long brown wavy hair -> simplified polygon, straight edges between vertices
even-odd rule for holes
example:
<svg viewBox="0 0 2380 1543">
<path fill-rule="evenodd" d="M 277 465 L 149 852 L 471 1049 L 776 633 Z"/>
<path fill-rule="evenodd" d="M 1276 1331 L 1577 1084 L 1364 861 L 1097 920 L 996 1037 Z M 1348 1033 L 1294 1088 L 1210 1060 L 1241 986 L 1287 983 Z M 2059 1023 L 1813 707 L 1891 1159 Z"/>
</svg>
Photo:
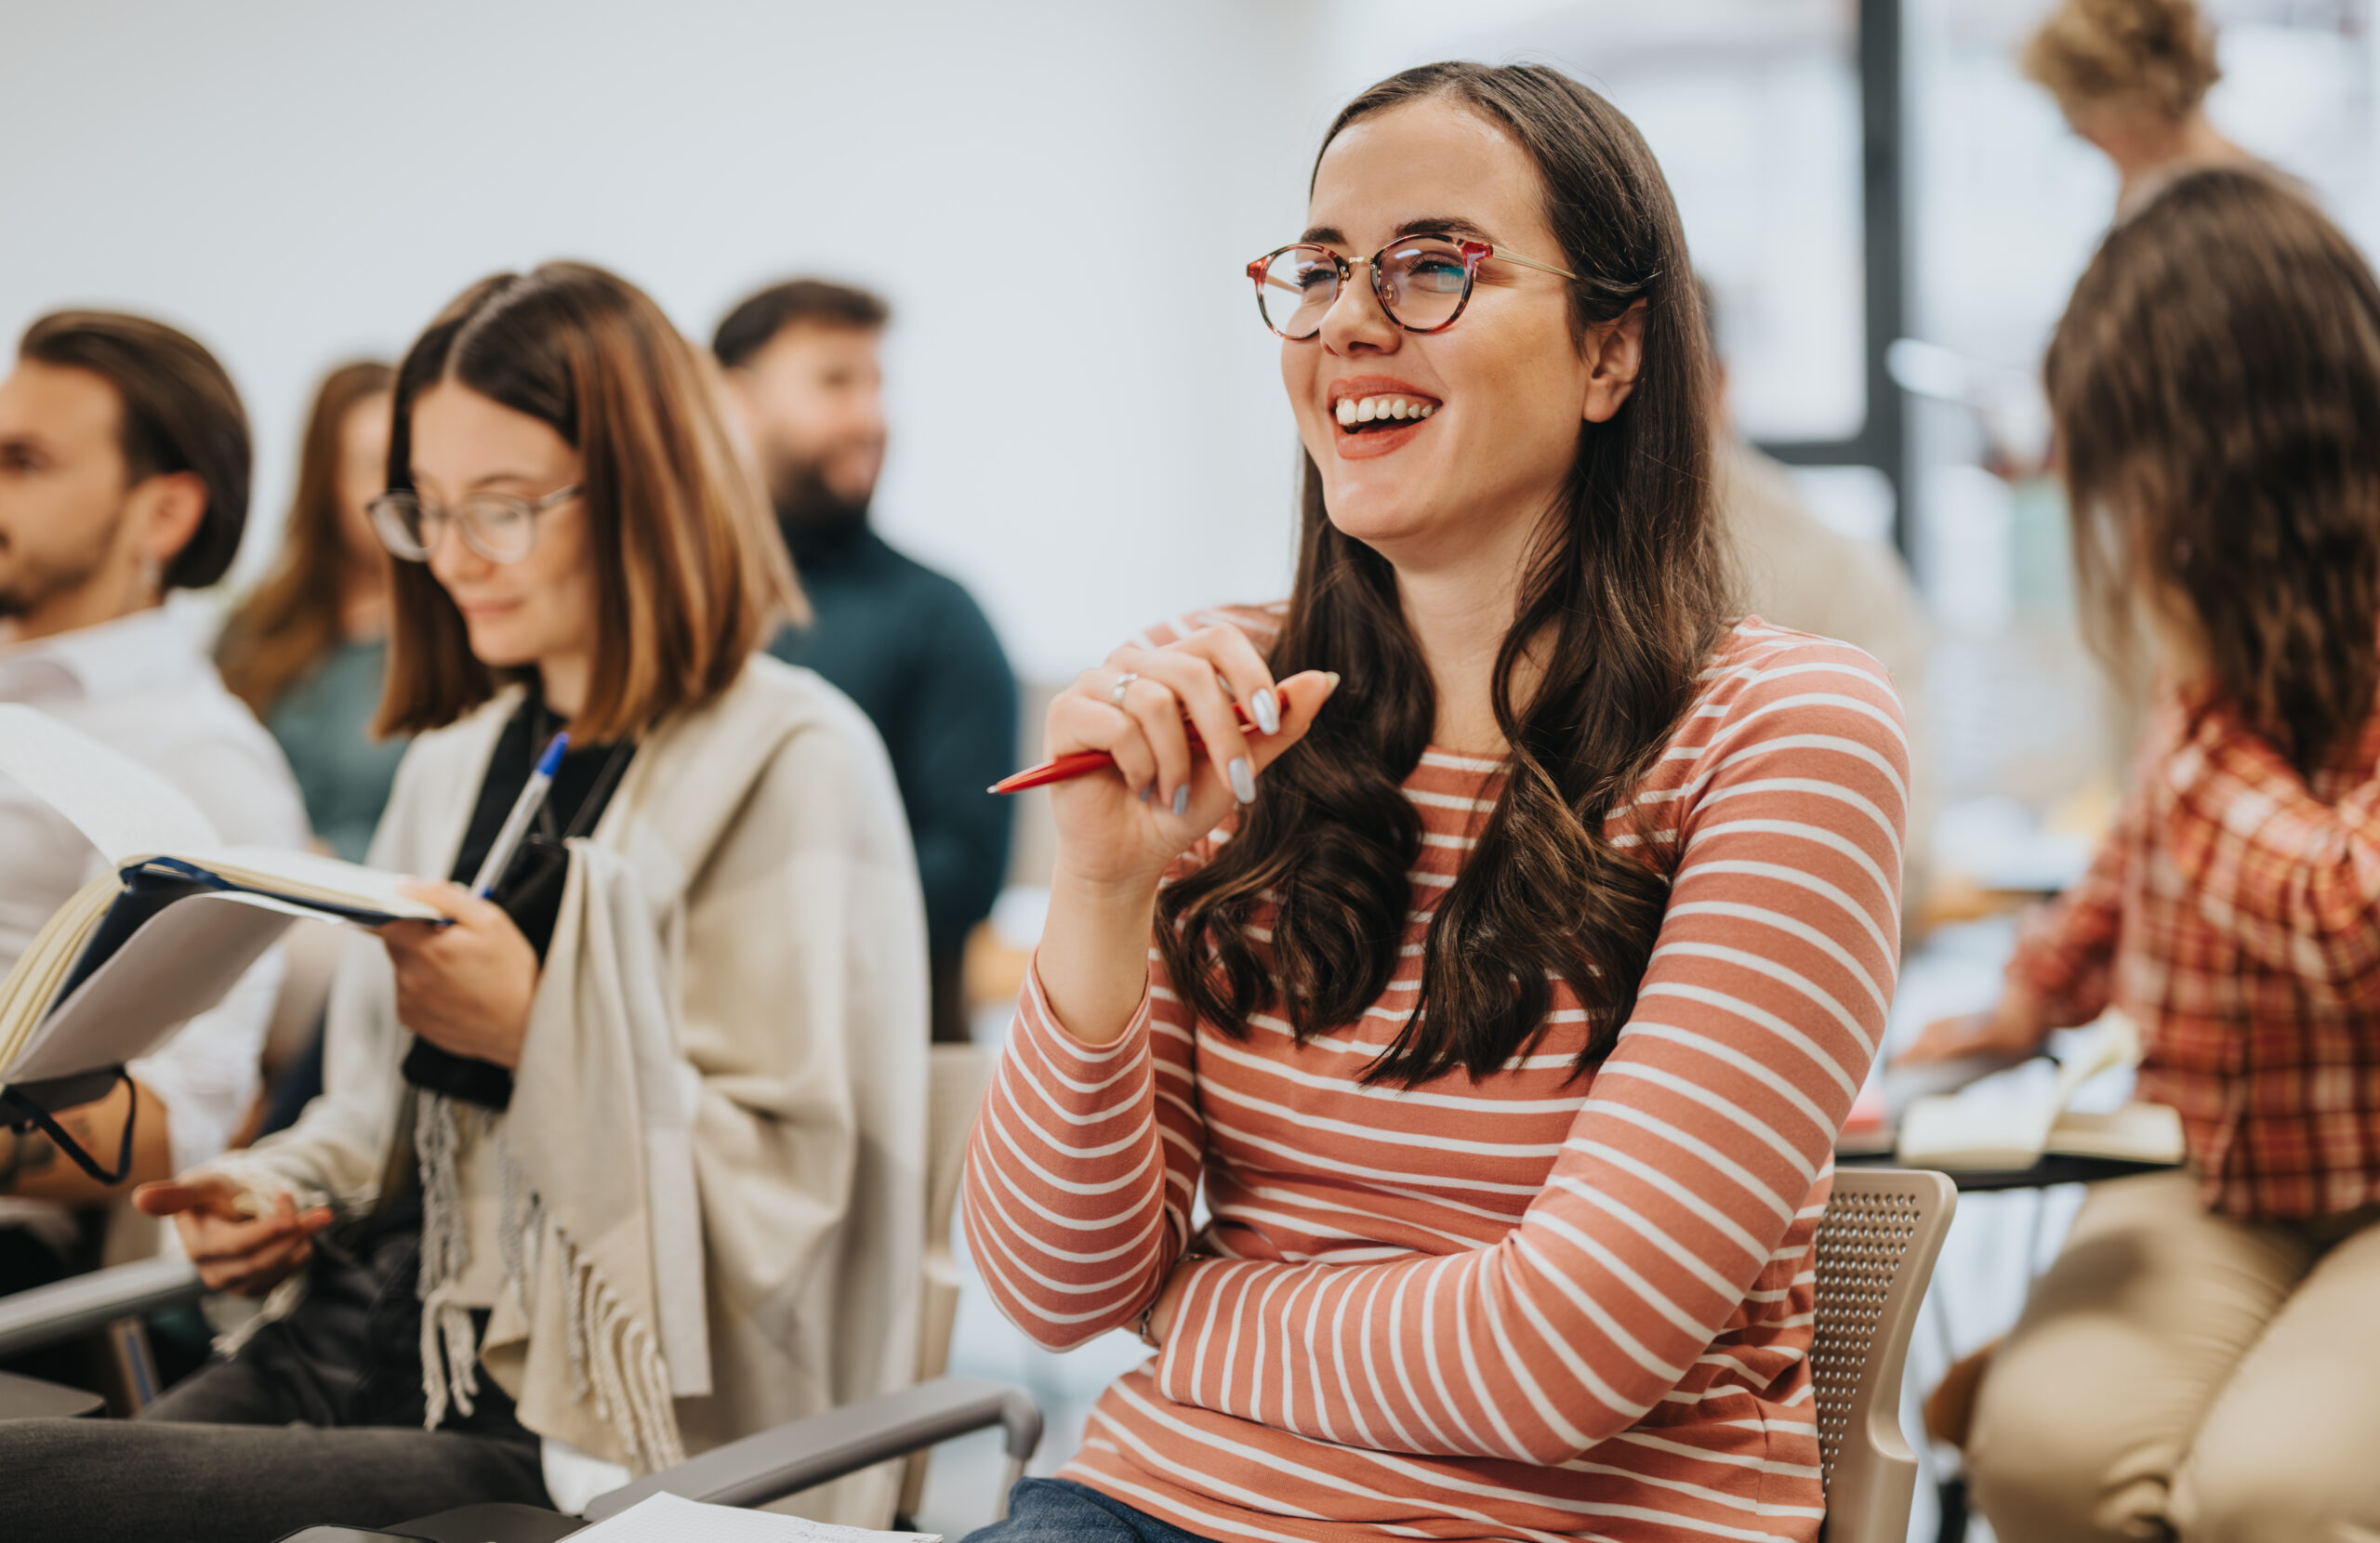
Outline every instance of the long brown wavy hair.
<svg viewBox="0 0 2380 1543">
<path fill-rule="evenodd" d="M 339 440 L 349 415 L 359 404 L 391 392 L 396 372 L 387 363 L 359 360 L 335 368 L 319 386 L 305 426 L 295 491 L 283 528 L 281 550 L 270 574 L 227 622 L 218 651 L 218 666 L 227 688 L 261 719 L 284 692 L 338 645 L 345 580 L 350 560 L 338 501 Z"/>
<path fill-rule="evenodd" d="M 2351 242 L 2305 196 L 2261 172 L 2226 167 L 2183 175 L 2109 234 L 2077 286 L 2046 355 L 2045 378 L 2073 516 L 2073 536 L 2090 636 L 2105 655 L 2126 665 L 2146 615 L 2178 623 L 2202 653 L 2217 693 L 2307 776 L 2353 745 L 2380 692 L 2380 284 Z"/>
<path fill-rule="evenodd" d="M 1463 1068 L 1474 1079 L 1492 1074 L 1543 1035 L 1557 976 L 1586 1008 L 1591 1029 L 1580 1070 L 1606 1054 L 1633 1006 L 1668 899 L 1667 859 L 1648 844 L 1625 851 L 1605 833 L 1607 815 L 1624 809 L 1697 693 L 1699 672 L 1729 620 L 1708 499 L 1710 359 L 1683 232 L 1664 178 L 1633 125 L 1587 86 L 1544 66 L 1440 63 L 1400 73 L 1351 100 L 1329 128 L 1323 148 L 1352 122 L 1424 99 L 1456 101 L 1504 130 L 1538 165 L 1552 229 L 1577 280 L 1568 297 L 1574 338 L 1644 304 L 1643 363 L 1632 395 L 1607 424 L 1582 424 L 1568 482 L 1516 582 L 1519 606 L 1494 666 L 1493 710 L 1510 751 L 1506 785 L 1428 928 L 1419 1000 L 1398 1038 L 1368 1073 L 1369 1080 L 1418 1083 Z M 1312 667 L 1340 671 L 1343 683 L 1305 738 L 1268 771 L 1236 836 L 1207 864 L 1160 891 L 1158 939 L 1173 984 L 1196 1015 L 1237 1038 L 1259 1009 L 1281 1012 L 1300 1040 L 1354 1020 L 1384 991 L 1397 962 L 1423 830 L 1401 786 L 1423 752 L 1436 715 L 1433 679 L 1402 612 L 1391 563 L 1330 523 L 1318 468 L 1306 457 L 1298 574 L 1269 665 L 1278 677 Z M 1525 702 L 1514 686 L 1525 652 L 1542 655 L 1542 678 Z M 1272 902 L 1269 968 L 1246 935 Z"/>
</svg>

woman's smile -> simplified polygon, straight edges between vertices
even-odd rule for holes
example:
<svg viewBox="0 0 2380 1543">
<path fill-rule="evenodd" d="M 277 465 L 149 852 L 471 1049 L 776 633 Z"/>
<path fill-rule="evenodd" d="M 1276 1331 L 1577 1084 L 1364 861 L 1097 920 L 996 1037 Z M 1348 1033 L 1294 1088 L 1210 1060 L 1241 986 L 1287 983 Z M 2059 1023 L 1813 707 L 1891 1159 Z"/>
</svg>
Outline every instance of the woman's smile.
<svg viewBox="0 0 2380 1543">
<path fill-rule="evenodd" d="M 1444 404 L 1439 398 L 1395 378 L 1379 376 L 1362 376 L 1333 381 L 1328 390 L 1329 415 L 1339 428 L 1331 442 L 1335 455 L 1342 459 L 1369 458 L 1390 454 L 1408 443 Z"/>
</svg>

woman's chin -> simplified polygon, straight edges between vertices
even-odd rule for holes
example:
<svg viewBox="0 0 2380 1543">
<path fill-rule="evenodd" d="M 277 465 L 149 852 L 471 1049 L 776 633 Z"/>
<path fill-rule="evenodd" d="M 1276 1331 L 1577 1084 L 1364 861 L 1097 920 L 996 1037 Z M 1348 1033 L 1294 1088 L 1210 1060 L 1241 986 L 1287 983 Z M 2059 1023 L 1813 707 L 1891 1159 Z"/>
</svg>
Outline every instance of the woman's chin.
<svg viewBox="0 0 2380 1543">
<path fill-rule="evenodd" d="M 1404 498 L 1387 499 L 1366 496 L 1350 496 L 1334 500 L 1326 496 L 1326 509 L 1332 525 L 1343 534 L 1376 548 L 1389 547 L 1427 536 L 1435 523 L 1429 511 Z"/>
<path fill-rule="evenodd" d="M 471 654 L 485 667 L 500 670 L 520 668 L 534 663 L 537 653 L 500 628 L 466 627 Z"/>
</svg>

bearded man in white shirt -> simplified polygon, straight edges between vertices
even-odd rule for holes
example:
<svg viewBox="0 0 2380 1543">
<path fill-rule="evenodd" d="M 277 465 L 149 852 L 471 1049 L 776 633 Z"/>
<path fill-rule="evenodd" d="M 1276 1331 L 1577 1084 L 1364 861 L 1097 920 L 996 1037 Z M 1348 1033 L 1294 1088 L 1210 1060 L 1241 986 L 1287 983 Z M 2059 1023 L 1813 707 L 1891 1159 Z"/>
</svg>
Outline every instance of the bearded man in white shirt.
<svg viewBox="0 0 2380 1543">
<path fill-rule="evenodd" d="M 249 712 L 225 691 L 194 630 L 162 606 L 167 590 L 214 584 L 231 565 L 245 526 L 251 459 L 246 420 L 231 381 L 204 347 L 174 329 L 139 317 L 63 311 L 33 323 L 0 390 L 0 700 L 28 704 L 165 775 L 195 802 L 227 842 L 302 846 L 307 832 L 301 800 L 281 752 Z M 0 1294 L 45 1283 L 69 1269 L 76 1230 L 72 1211 L 217 1155 L 232 1139 L 257 1097 L 258 1056 L 284 966 L 276 948 L 224 1000 L 130 1070 L 130 1086 L 60 1116 L 76 1142 L 112 1167 L 128 1117 L 133 1120 L 132 1171 L 112 1187 L 84 1174 L 46 1135 L 0 1131 Z M 0 776 L 0 972 L 12 966 L 53 911 L 102 867 L 100 855 L 69 822 L 12 780 Z"/>
</svg>

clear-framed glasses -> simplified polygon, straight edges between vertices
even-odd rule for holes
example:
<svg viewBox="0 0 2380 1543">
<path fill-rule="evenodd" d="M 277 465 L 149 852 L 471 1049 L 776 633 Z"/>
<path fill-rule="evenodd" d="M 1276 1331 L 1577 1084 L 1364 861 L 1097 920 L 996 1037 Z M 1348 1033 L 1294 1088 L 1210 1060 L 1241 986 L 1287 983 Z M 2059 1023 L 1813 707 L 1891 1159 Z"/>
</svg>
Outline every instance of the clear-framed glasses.
<svg viewBox="0 0 2380 1543">
<path fill-rule="evenodd" d="M 1435 333 L 1451 326 L 1467 306 L 1480 262 L 1492 258 L 1574 279 L 1567 270 L 1514 255 L 1483 242 L 1423 235 L 1393 241 L 1366 261 L 1374 293 L 1388 315 L 1408 332 Z M 1355 265 L 1326 245 L 1299 242 L 1249 262 L 1246 270 L 1254 284 L 1261 315 L 1268 328 L 1288 340 L 1302 340 L 1317 335 L 1326 315 L 1354 274 Z"/>
<path fill-rule="evenodd" d="M 389 490 L 372 500 L 365 508 L 381 544 L 397 559 L 427 562 L 452 523 L 467 546 L 487 560 L 504 565 L 524 560 L 535 547 L 539 516 L 581 495 L 581 486 L 573 483 L 534 500 L 496 493 L 471 494 L 451 508 L 424 501 L 414 490 Z"/>
</svg>

